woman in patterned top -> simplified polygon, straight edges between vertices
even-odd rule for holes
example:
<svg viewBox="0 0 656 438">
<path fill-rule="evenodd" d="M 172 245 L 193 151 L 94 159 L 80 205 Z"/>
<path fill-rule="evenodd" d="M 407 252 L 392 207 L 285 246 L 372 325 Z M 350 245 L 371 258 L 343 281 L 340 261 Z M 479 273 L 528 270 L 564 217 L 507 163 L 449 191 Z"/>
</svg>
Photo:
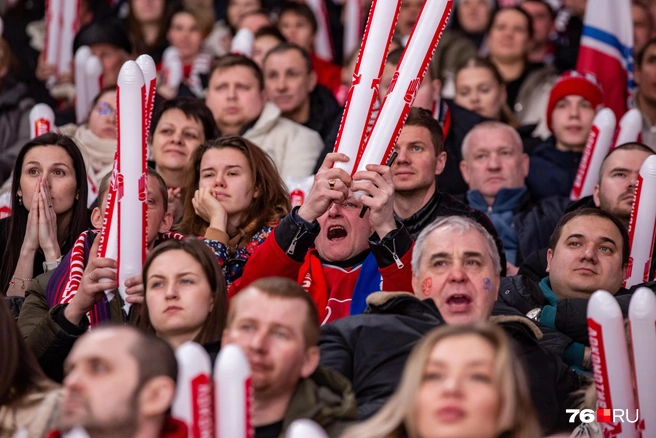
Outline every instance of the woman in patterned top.
<svg viewBox="0 0 656 438">
<path fill-rule="evenodd" d="M 204 240 L 216 253 L 228 285 L 240 277 L 244 266 L 256 248 L 263 243 L 279 220 L 290 211 L 290 200 L 285 186 L 271 158 L 253 143 L 239 136 L 226 136 L 206 142 L 194 151 L 189 163 L 183 218 L 178 228 L 181 234 L 204 236 Z"/>
</svg>

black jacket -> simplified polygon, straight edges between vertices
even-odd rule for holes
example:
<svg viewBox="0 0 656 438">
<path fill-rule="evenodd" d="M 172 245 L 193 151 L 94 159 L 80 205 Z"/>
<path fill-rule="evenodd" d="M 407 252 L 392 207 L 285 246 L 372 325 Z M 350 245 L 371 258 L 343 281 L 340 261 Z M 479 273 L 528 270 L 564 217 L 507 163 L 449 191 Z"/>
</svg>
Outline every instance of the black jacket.
<svg viewBox="0 0 656 438">
<path fill-rule="evenodd" d="M 314 173 L 317 173 L 327 154 L 333 152 L 334 147 L 339 128 L 342 115 L 342 108 L 328 88 L 322 85 L 317 85 L 313 91 L 309 94 L 310 102 L 310 119 L 303 125 L 319 133 L 324 143 L 324 148 L 317 160 Z"/>
<path fill-rule="evenodd" d="M 400 380 L 406 360 L 415 344 L 428 332 L 444 323 L 433 301 L 429 299 L 421 301 L 411 294 L 382 292 L 368 296 L 369 305 L 365 314 L 348 317 L 323 326 L 319 345 L 321 350 L 321 364 L 337 370 L 351 381 L 356 394 L 360 418 L 367 418 L 376 413 L 393 393 Z M 545 431 L 555 431 L 567 426 L 566 407 L 570 406 L 569 394 L 580 386 L 578 376 L 567 368 L 558 358 L 544 350 L 538 343 L 539 330 L 530 320 L 514 313 L 512 309 L 497 312 L 514 315 L 493 317 L 494 321 L 500 324 L 509 336 L 513 338 L 527 365 L 532 397 L 542 425 Z"/>
<path fill-rule="evenodd" d="M 536 200 L 542 199 L 555 195 L 569 197 L 572 188 L 582 154 L 578 152 L 562 151 L 556 148 L 554 137 L 551 137 L 533 151 L 530 156 L 529 173 L 525 183 Z"/>
<path fill-rule="evenodd" d="M 468 187 L 461 174 L 460 169 L 460 162 L 462 159 L 461 147 L 463 139 L 472 128 L 483 121 L 488 120 L 474 112 L 470 111 L 459 106 L 452 101 L 444 99 L 450 113 L 450 123 L 447 130 L 445 129 L 445 138 L 444 149 L 447 154 L 447 158 L 445 167 L 443 171 L 437 178 L 437 185 L 440 191 L 455 195 L 465 193 Z"/>
<path fill-rule="evenodd" d="M 571 299 L 558 299 L 556 314 L 553 324 L 547 324 L 558 333 L 554 336 L 546 336 L 541 343 L 555 354 L 561 354 L 570 342 L 577 342 L 589 347 L 587 323 L 587 311 L 588 299 L 575 298 Z M 542 309 L 549 304 L 537 282 L 521 275 L 501 278 L 499 299 L 509 306 L 514 308 L 524 315 L 533 309 L 538 308 Z M 644 286 L 656 291 L 656 280 L 643 284 L 634 286 L 629 289 L 621 288 L 615 295 L 625 317 L 628 316 L 629 303 L 633 292 L 639 287 Z"/>
<path fill-rule="evenodd" d="M 532 253 L 548 246 L 550 237 L 563 213 L 570 204 L 570 200 L 566 197 L 556 196 L 543 199 L 538 201 L 534 200 L 529 191 L 527 191 L 519 205 L 513 212 L 513 224 L 517 234 L 518 246 L 516 260 L 516 265 L 519 266 L 522 261 Z M 467 197 L 463 195 L 458 198 L 467 204 Z"/>
<path fill-rule="evenodd" d="M 494 226 L 488 217 L 484 213 L 469 206 L 450 195 L 436 191 L 426 204 L 421 209 L 411 216 L 405 219 L 400 219 L 403 224 L 407 229 L 415 241 L 424 228 L 431 224 L 437 217 L 444 216 L 464 216 L 474 220 L 484 227 L 493 237 L 499 251 L 502 271 L 500 275 L 505 275 L 506 269 L 506 259 L 503 244 Z"/>
<path fill-rule="evenodd" d="M 549 274 L 546 272 L 547 264 L 547 258 L 546 260 L 548 241 L 542 248 L 537 250 L 530 254 L 523 260 L 519 270 L 519 274 L 529 278 L 536 282 L 538 282 Z M 565 214 L 578 209 L 585 208 L 597 208 L 594 202 L 592 195 L 591 195 L 574 202 L 571 202 L 564 212 Z M 649 278 L 654 279 L 656 276 L 656 256 L 652 258 L 651 272 Z M 656 242 L 654 242 L 654 250 L 653 254 L 656 255 Z"/>
</svg>

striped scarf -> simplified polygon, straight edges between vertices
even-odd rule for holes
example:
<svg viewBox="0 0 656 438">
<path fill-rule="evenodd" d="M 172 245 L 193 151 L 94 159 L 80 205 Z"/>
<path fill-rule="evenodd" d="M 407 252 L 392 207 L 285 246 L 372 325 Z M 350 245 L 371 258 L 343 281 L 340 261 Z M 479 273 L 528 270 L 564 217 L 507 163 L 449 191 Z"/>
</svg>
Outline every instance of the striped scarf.
<svg viewBox="0 0 656 438">
<path fill-rule="evenodd" d="M 79 288 L 87 263 L 92 244 L 99 230 L 89 230 L 82 233 L 75 242 L 71 250 L 62 260 L 59 267 L 54 271 L 46 287 L 46 297 L 49 308 L 53 308 L 57 305 L 70 303 Z M 91 326 L 110 320 L 109 303 L 106 294 L 101 300 L 97 302 L 87 314 Z M 181 240 L 185 237 L 179 233 L 169 232 L 170 233 L 159 234 L 155 245 L 169 239 Z"/>
</svg>

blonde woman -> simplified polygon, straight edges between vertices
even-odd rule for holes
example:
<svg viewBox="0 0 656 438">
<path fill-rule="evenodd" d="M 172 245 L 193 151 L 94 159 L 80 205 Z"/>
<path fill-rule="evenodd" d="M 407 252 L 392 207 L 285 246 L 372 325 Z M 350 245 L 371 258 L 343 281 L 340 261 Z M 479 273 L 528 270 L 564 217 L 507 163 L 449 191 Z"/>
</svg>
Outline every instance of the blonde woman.
<svg viewBox="0 0 656 438">
<path fill-rule="evenodd" d="M 415 347 L 406 364 L 400 386 L 390 400 L 374 417 L 346 431 L 342 438 L 434 438 L 449 437 L 492 438 L 496 437 L 513 438 L 531 438 L 541 436 L 538 423 L 531 402 L 528 385 L 518 359 L 512 352 L 509 343 L 502 329 L 494 325 L 486 323 L 469 326 L 443 326 L 431 332 Z"/>
</svg>

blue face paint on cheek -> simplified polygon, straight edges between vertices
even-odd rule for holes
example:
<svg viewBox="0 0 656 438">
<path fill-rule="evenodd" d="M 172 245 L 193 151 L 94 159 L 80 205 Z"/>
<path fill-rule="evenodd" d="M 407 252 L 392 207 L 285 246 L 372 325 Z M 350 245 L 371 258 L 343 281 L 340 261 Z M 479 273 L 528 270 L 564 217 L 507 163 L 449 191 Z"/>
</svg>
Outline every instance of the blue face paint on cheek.
<svg viewBox="0 0 656 438">
<path fill-rule="evenodd" d="M 483 281 L 485 290 L 489 293 L 491 292 L 492 285 L 491 284 L 491 280 L 488 278 L 484 278 L 484 280 Z"/>
</svg>

